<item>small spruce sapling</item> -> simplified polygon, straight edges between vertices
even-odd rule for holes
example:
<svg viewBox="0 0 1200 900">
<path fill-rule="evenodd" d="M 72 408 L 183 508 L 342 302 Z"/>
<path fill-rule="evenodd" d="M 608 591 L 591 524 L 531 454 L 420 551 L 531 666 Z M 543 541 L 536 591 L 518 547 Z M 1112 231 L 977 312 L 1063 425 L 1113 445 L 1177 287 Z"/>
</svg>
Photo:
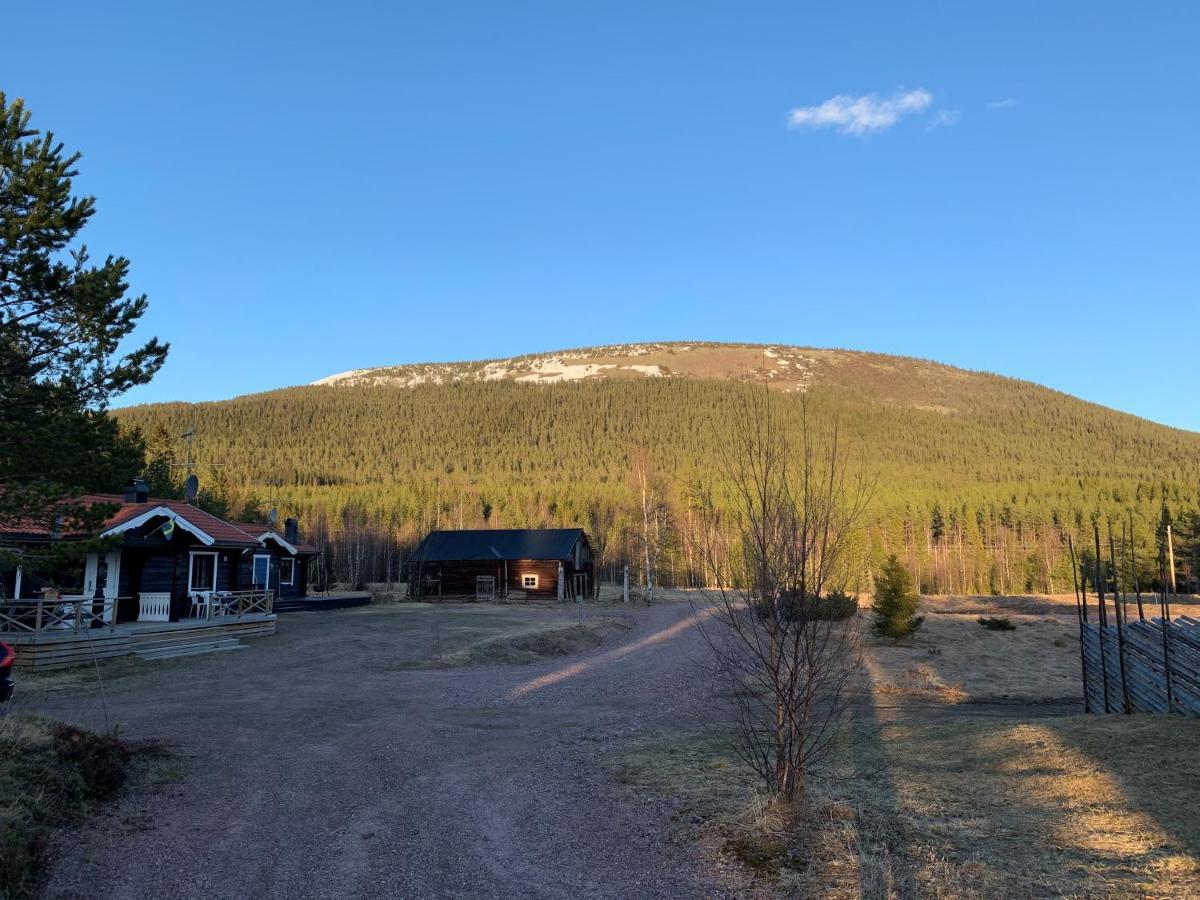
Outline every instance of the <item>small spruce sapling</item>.
<svg viewBox="0 0 1200 900">
<path fill-rule="evenodd" d="M 911 577 L 894 553 L 887 559 L 876 582 L 872 608 L 874 615 L 873 630 L 880 636 L 898 640 L 912 635 L 922 624 L 924 617 L 916 615 L 920 598 L 914 589 Z"/>
</svg>

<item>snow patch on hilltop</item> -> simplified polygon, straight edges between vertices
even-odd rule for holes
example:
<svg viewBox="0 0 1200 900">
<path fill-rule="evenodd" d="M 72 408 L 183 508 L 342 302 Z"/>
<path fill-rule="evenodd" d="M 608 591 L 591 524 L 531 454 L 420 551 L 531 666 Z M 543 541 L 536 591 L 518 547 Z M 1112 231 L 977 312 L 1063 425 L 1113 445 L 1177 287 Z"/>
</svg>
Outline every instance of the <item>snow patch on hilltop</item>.
<svg viewBox="0 0 1200 900">
<path fill-rule="evenodd" d="M 784 346 L 648 343 L 608 345 L 476 362 L 411 364 L 350 370 L 320 379 L 313 384 L 351 386 L 363 385 L 413 388 L 418 386 L 479 382 L 512 381 L 528 384 L 548 384 L 608 378 L 667 378 L 682 377 L 763 379 L 784 390 L 805 390 L 813 379 L 813 357 L 799 348 Z"/>
</svg>

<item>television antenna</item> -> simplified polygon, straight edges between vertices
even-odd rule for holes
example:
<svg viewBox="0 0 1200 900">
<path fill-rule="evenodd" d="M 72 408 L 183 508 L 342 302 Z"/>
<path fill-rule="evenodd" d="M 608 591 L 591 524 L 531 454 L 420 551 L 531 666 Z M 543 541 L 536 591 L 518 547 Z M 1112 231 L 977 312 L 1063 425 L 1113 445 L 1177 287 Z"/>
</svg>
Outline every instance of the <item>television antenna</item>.
<svg viewBox="0 0 1200 900">
<path fill-rule="evenodd" d="M 191 427 L 180 436 L 186 443 L 187 448 L 186 457 L 186 469 L 190 480 L 193 473 L 193 462 L 192 447 L 195 434 L 195 428 Z"/>
<path fill-rule="evenodd" d="M 184 463 L 170 463 L 172 469 L 180 468 L 185 469 L 188 477 L 193 476 L 195 468 L 193 452 L 193 440 L 196 434 L 196 427 L 191 427 L 180 435 L 180 438 L 186 442 L 186 455 Z M 211 462 L 206 464 L 210 468 L 217 468 L 227 464 L 223 462 Z"/>
</svg>

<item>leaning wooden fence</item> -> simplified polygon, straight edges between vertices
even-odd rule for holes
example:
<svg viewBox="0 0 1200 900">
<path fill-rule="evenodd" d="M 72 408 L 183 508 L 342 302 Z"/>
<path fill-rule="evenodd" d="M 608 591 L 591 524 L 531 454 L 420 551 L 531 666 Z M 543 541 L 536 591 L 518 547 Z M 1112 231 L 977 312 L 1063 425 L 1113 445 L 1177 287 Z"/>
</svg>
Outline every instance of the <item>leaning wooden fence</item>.
<svg viewBox="0 0 1200 900">
<path fill-rule="evenodd" d="M 1093 623 L 1081 622 L 1082 662 L 1086 708 L 1096 713 L 1168 712 L 1200 715 L 1200 621 L 1184 615 L 1166 623 L 1160 618 L 1103 626 Z"/>
<path fill-rule="evenodd" d="M 1171 594 L 1175 581 L 1169 529 L 1166 548 L 1159 560 L 1159 590 L 1144 599 L 1139 582 L 1132 512 L 1127 527 L 1122 523 L 1122 553 L 1118 557 L 1112 522 L 1108 523 L 1108 560 L 1106 565 L 1098 523 L 1093 530 L 1094 553 L 1089 561 L 1077 558 L 1073 540 L 1068 536 L 1074 578 L 1080 638 L 1080 655 L 1085 711 L 1095 713 L 1163 712 L 1200 715 L 1200 620 L 1185 616 L 1171 617 Z M 1092 609 L 1087 588 L 1090 580 L 1097 603 Z M 1131 621 L 1130 585 L 1138 618 Z M 1160 615 L 1151 615 L 1156 605 Z"/>
</svg>

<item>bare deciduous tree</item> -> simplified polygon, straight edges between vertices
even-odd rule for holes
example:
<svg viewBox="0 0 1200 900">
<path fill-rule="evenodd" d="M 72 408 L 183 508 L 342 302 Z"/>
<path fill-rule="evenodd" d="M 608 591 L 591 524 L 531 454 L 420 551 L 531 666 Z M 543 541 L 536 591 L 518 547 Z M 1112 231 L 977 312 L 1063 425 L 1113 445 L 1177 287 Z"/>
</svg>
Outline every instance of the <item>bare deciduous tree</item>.
<svg viewBox="0 0 1200 900">
<path fill-rule="evenodd" d="M 638 511 L 640 516 L 639 551 L 642 558 L 642 572 L 646 603 L 652 602 L 658 574 L 659 562 L 664 547 L 669 526 L 670 511 L 665 492 L 646 450 L 640 447 L 633 450 L 632 473 L 639 503 Z"/>
<path fill-rule="evenodd" d="M 864 477 L 851 471 L 838 422 L 819 422 L 806 398 L 799 401 L 799 423 L 785 430 L 777 405 L 786 402 L 765 392 L 747 400 L 719 485 L 727 492 L 732 513 L 724 528 L 705 529 L 704 560 L 721 561 L 711 580 L 722 587 L 704 592 L 703 608 L 697 610 L 702 629 L 713 652 L 714 667 L 732 704 L 740 754 L 771 789 L 790 802 L 802 796 L 809 773 L 824 760 L 852 711 L 850 690 L 860 664 L 858 617 L 837 619 L 823 597 L 827 590 L 844 586 L 848 551 L 871 490 Z"/>
<path fill-rule="evenodd" d="M 603 498 L 596 498 L 589 507 L 587 515 L 588 524 L 587 528 L 593 553 L 593 589 L 594 599 L 598 600 L 600 596 L 601 576 L 602 567 L 608 562 L 608 553 L 611 537 L 616 527 L 617 511 L 615 504 Z"/>
</svg>

